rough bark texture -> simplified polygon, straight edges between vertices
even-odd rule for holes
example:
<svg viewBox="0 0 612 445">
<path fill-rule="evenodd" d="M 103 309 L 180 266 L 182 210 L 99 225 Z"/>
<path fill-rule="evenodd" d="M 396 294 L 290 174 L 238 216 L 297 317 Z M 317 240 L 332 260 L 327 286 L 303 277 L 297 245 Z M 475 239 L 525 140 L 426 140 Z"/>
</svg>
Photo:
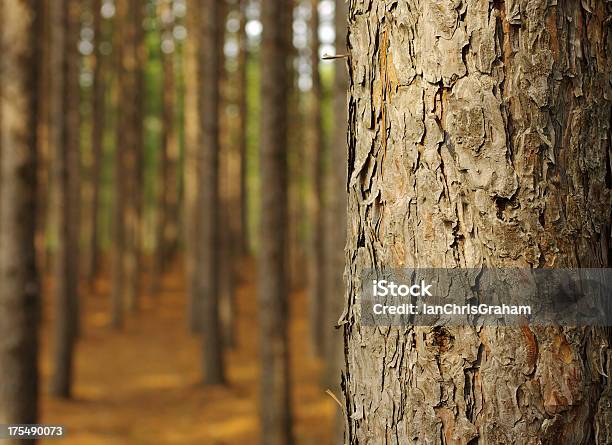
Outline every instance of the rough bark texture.
<svg viewBox="0 0 612 445">
<path fill-rule="evenodd" d="M 310 145 L 308 154 L 309 180 L 309 191 L 308 202 L 309 206 L 308 271 L 309 316 L 311 339 L 311 348 L 314 354 L 320 357 L 323 353 L 323 316 L 325 292 L 325 274 L 326 268 L 324 251 L 323 202 L 323 170 L 322 166 L 323 154 L 323 135 L 321 102 L 322 104 L 322 88 L 319 70 L 319 25 L 318 0 L 311 0 L 310 35 L 310 56 L 312 85 L 310 99 Z"/>
<path fill-rule="evenodd" d="M 63 41 L 63 56 L 62 115 L 60 145 L 56 147 L 58 163 L 60 207 L 58 227 L 59 231 L 55 270 L 55 318 L 54 323 L 55 333 L 54 370 L 51 382 L 51 393 L 57 397 L 71 397 L 72 369 L 74 344 L 78 333 L 79 268 L 80 188 L 79 179 L 80 165 L 79 132 L 80 124 L 79 101 L 79 63 L 78 42 L 80 30 L 80 8 L 78 0 L 63 0 L 62 5 L 63 20 L 62 25 L 65 33 Z"/>
<path fill-rule="evenodd" d="M 220 244 L 219 211 L 219 181 L 218 177 L 219 167 L 219 54 L 218 47 L 220 35 L 218 29 L 219 5 L 217 0 L 201 0 L 200 7 L 201 34 L 198 62 L 200 72 L 199 79 L 199 105 L 200 127 L 202 136 L 198 162 L 199 168 L 199 185 L 198 189 L 199 225 L 198 256 L 196 270 L 198 278 L 197 289 L 202 306 L 203 362 L 204 382 L 208 384 L 219 384 L 224 382 L 224 363 L 222 349 L 222 338 L 219 305 L 219 252 Z"/>
<path fill-rule="evenodd" d="M 258 295 L 260 330 L 260 350 L 262 363 L 260 407 L 262 435 L 261 440 L 262 445 L 287 445 L 293 443 L 291 423 L 291 412 L 289 375 L 288 314 L 288 285 L 286 265 L 287 253 L 287 238 L 286 225 L 288 220 L 287 207 L 287 149 L 289 72 L 288 61 L 289 44 L 287 29 L 292 9 L 274 0 L 264 0 L 262 4 L 262 20 L 263 28 L 261 54 L 262 69 L 261 86 L 261 132 L 260 155 L 261 196 L 260 255 L 258 266 Z"/>
<path fill-rule="evenodd" d="M 360 270 L 370 267 L 608 267 L 610 263 L 610 80 L 612 64 L 609 27 L 610 3 L 601 1 L 489 0 L 392 1 L 356 0 L 350 2 L 349 205 L 347 276 L 347 306 L 343 318 L 347 366 L 344 378 L 349 444 L 606 444 L 611 442 L 609 370 L 612 357 L 607 334 L 600 329 L 539 327 L 507 328 L 373 328 L 361 326 L 357 286 Z"/>
<path fill-rule="evenodd" d="M 36 126 L 36 71 L 38 64 L 37 46 L 39 41 L 35 1 L 7 0 L 0 4 L 0 21 L 3 31 L 0 40 L 3 53 L 0 68 L 2 79 L 0 104 L 0 242 L 0 358 L 0 424 L 21 423 L 36 423 L 37 417 L 38 370 L 37 353 L 38 349 L 39 291 L 35 263 L 34 237 L 35 233 L 36 167 L 36 132 L 31 130 Z M 35 441 L 5 440 L 6 445 L 31 444 Z"/>
</svg>

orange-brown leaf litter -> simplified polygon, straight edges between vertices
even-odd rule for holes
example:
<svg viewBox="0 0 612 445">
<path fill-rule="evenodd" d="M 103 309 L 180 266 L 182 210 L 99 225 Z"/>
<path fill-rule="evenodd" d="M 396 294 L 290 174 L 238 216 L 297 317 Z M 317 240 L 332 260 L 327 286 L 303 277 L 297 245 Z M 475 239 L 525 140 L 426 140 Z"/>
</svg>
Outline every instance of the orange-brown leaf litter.
<svg viewBox="0 0 612 445">
<path fill-rule="evenodd" d="M 85 293 L 82 302 L 82 332 L 76 348 L 73 400 L 58 400 L 48 396 L 48 383 L 51 370 L 51 320 L 50 302 L 46 301 L 42 334 L 42 382 L 41 423 L 64 424 L 67 430 L 66 439 L 42 441 L 43 444 L 81 445 L 167 444 L 242 445 L 259 443 L 258 408 L 260 366 L 258 357 L 257 304 L 252 270 L 247 271 L 245 282 L 237 288 L 237 345 L 226 354 L 228 385 L 221 387 L 206 387 L 201 384 L 201 340 L 187 329 L 187 307 L 183 274 L 177 267 L 164 278 L 163 289 L 157 297 L 143 296 L 140 310 L 134 314 L 127 314 L 124 329 L 116 331 L 109 327 L 110 300 L 108 279 L 96 282 L 96 292 Z M 322 365 L 309 352 L 306 313 L 306 301 L 303 291 L 291 296 L 291 317 L 290 321 L 292 390 L 296 444 L 332 444 L 333 419 L 339 407 L 319 384 Z"/>
</svg>

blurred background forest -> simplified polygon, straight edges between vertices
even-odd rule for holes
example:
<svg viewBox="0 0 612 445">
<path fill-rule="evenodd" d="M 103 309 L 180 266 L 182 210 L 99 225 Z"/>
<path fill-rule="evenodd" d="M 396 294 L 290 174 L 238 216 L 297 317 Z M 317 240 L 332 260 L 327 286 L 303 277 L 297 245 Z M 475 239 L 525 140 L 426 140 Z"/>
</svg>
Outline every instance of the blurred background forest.
<svg viewBox="0 0 612 445">
<path fill-rule="evenodd" d="M 346 142 L 346 5 L 340 0 L 41 0 L 36 3 L 38 36 L 38 130 L 36 248 L 42 287 L 40 422 L 67 425 L 66 444 L 228 444 L 275 443 L 322 444 L 340 443 L 340 370 L 343 338 L 335 326 L 343 307 Z"/>
</svg>

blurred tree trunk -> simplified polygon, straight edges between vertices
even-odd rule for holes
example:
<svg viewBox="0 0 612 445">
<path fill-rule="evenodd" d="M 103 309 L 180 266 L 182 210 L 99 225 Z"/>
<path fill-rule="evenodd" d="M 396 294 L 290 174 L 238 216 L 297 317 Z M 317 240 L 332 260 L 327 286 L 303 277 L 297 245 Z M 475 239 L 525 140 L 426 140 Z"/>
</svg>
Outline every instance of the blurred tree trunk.
<svg viewBox="0 0 612 445">
<path fill-rule="evenodd" d="M 308 274 L 304 272 L 307 266 L 305 256 L 304 222 L 308 214 L 304 190 L 304 184 L 306 177 L 305 169 L 307 145 L 303 143 L 305 136 L 305 118 L 303 98 L 298 85 L 299 73 L 295 66 L 300 54 L 293 44 L 293 11 L 301 0 L 288 0 L 291 6 L 289 19 L 286 28 L 288 47 L 287 52 L 289 77 L 287 94 L 289 98 L 288 112 L 289 116 L 287 141 L 289 149 L 287 154 L 288 172 L 288 214 L 287 235 L 288 281 L 290 290 L 300 290 L 307 284 Z"/>
<path fill-rule="evenodd" d="M 199 76 L 199 113 L 202 138 L 198 161 L 199 167 L 198 205 L 199 209 L 199 234 L 196 273 L 198 278 L 197 289 L 202 305 L 203 362 L 204 382 L 208 384 L 222 384 L 225 379 L 219 304 L 219 250 L 221 246 L 219 220 L 220 216 L 219 197 L 219 153 L 220 149 L 219 136 L 219 32 L 218 28 L 219 8 L 218 0 L 201 0 L 200 6 L 201 36 L 198 54 Z"/>
<path fill-rule="evenodd" d="M 102 35 L 102 17 L 101 12 L 102 0 L 94 0 L 92 7 L 94 20 L 93 24 L 94 36 L 94 59 L 92 109 L 92 131 L 91 135 L 92 159 L 90 170 L 92 191 L 90 209 L 90 235 L 86 252 L 88 256 L 83 260 L 86 270 L 85 277 L 91 289 L 93 284 L 99 268 L 100 255 L 99 236 L 99 228 L 98 224 L 99 218 L 102 160 L 105 123 L 105 92 L 107 85 L 104 68 L 104 56 L 101 51 Z"/>
<path fill-rule="evenodd" d="M 218 43 L 217 47 L 219 68 L 219 89 L 220 93 L 219 108 L 220 130 L 220 157 L 219 161 L 220 179 L 220 238 L 220 250 L 219 254 L 220 262 L 220 313 L 222 325 L 224 345 L 230 347 L 235 345 L 234 321 L 235 317 L 234 297 L 235 293 L 235 263 L 237 259 L 235 248 L 235 243 L 238 233 L 235 221 L 237 220 L 236 210 L 237 204 L 234 198 L 234 185 L 239 179 L 234 176 L 233 162 L 234 148 L 232 133 L 233 128 L 226 112 L 229 101 L 229 79 L 225 64 L 225 56 L 224 51 L 227 17 L 229 10 L 226 1 L 220 1 L 218 11 Z"/>
<path fill-rule="evenodd" d="M 382 328 L 361 325 L 358 292 L 361 271 L 368 268 L 435 267 L 601 268 L 610 266 L 610 130 L 612 50 L 605 29 L 611 8 L 602 2 L 566 2 L 530 1 L 528 12 L 509 2 L 436 3 L 427 1 L 389 2 L 374 0 L 365 9 L 360 2 L 350 2 L 351 83 L 349 109 L 349 190 L 346 312 L 343 318 L 347 366 L 344 381 L 349 444 L 396 443 L 460 444 L 599 444 L 612 443 L 609 335 L 602 328 L 537 326 L 474 329 L 469 326 Z"/>
<path fill-rule="evenodd" d="M 248 90 L 248 80 L 247 73 L 249 60 L 248 45 L 246 29 L 247 17 L 246 12 L 248 0 L 239 0 L 238 3 L 240 22 L 239 33 L 238 37 L 239 41 L 238 68 L 238 102 L 239 118 L 238 141 L 240 161 L 240 234 L 239 239 L 240 253 L 247 256 L 250 252 L 248 192 Z"/>
<path fill-rule="evenodd" d="M 130 19 L 133 36 L 133 45 L 132 49 L 134 62 L 132 67 L 133 97 L 133 109 L 131 113 L 132 133 L 133 142 L 129 153 L 128 164 L 129 171 L 128 175 L 130 187 L 128 205 L 126 214 L 130 237 L 129 238 L 126 270 L 128 271 L 128 310 L 137 311 L 139 303 L 141 274 L 142 266 L 142 218 L 144 202 L 143 197 L 144 170 L 143 172 L 144 146 L 144 69 L 146 61 L 146 54 L 144 30 L 143 23 L 146 5 L 140 0 L 132 0 L 132 15 Z"/>
<path fill-rule="evenodd" d="M 152 286 L 153 293 L 157 293 L 159 289 L 159 283 L 164 272 L 176 253 L 178 232 L 178 200 L 179 196 L 178 179 L 179 146 L 176 132 L 175 119 L 176 92 L 175 71 L 175 47 L 172 33 L 174 25 L 173 0 L 165 0 L 161 5 L 160 16 L 162 24 L 162 65 L 163 69 L 162 142 L 162 148 L 159 165 L 157 223 L 155 249 L 153 261 Z"/>
<path fill-rule="evenodd" d="M 197 290 L 197 248 L 199 244 L 197 231 L 199 216 L 198 199 L 199 194 L 197 188 L 199 182 L 198 155 L 200 148 L 200 139 L 198 107 L 199 98 L 198 83 L 198 58 L 199 38 L 201 34 L 199 18 L 199 0 L 189 0 L 187 4 L 187 13 L 186 17 L 189 36 L 186 41 L 185 60 L 185 139 L 185 163 L 184 182 L 185 198 L 184 203 L 185 225 L 184 232 L 185 240 L 186 274 L 188 293 L 188 312 L 189 326 L 192 332 L 199 332 L 201 327 L 202 302 L 198 299 L 200 295 Z"/>
<path fill-rule="evenodd" d="M 325 294 L 325 275 L 326 267 L 324 251 L 323 202 L 323 135 L 321 106 L 322 100 L 322 89 L 319 71 L 319 25 L 318 0 L 311 0 L 311 10 L 309 35 L 310 41 L 311 86 L 309 123 L 310 131 L 310 145 L 308 153 L 308 184 L 309 188 L 308 199 L 308 285 L 309 307 L 309 329 L 311 336 L 311 348 L 315 356 L 321 356 L 323 352 L 323 328 L 322 323 Z"/>
<path fill-rule="evenodd" d="M 333 99 L 333 136 L 329 159 L 329 169 L 326 177 L 327 201 L 325 219 L 327 239 L 326 244 L 327 262 L 325 304 L 323 320 L 323 332 L 325 360 L 325 368 L 322 385 L 337 395 L 341 394 L 340 379 L 344 359 L 342 331 L 336 328 L 337 323 L 342 311 L 345 291 L 343 276 L 345 259 L 347 197 L 346 192 L 347 148 L 347 100 L 348 78 L 345 59 L 335 60 Z M 348 19 L 346 0 L 336 0 L 335 19 L 336 38 L 335 43 L 336 55 L 346 54 L 347 19 Z M 343 443 L 344 422 L 342 412 L 338 410 L 335 423 L 335 443 Z"/>
<path fill-rule="evenodd" d="M 2 24 L 1 45 L 4 50 L 0 64 L 0 73 L 3 81 L 0 87 L 0 280 L 0 382 L 0 424 L 36 423 L 38 418 L 38 359 L 39 285 L 36 270 L 35 237 L 36 221 L 36 132 L 32 131 L 37 121 L 37 77 L 39 66 L 39 44 L 43 43 L 38 33 L 41 25 L 35 1 L 7 0 L 0 4 L 0 20 Z M 2 442 L 8 445 L 33 444 L 32 440 L 6 440 Z"/>
<path fill-rule="evenodd" d="M 292 8 L 283 3 L 272 0 L 263 0 L 261 14 L 263 28 L 261 52 L 262 75 L 261 80 L 261 133 L 260 156 L 261 198 L 260 244 L 258 271 L 258 291 L 260 334 L 261 371 L 260 405 L 262 445 L 285 445 L 293 443 L 290 395 L 288 318 L 289 314 L 289 294 L 286 265 L 287 251 L 287 170 L 288 97 L 290 78 L 288 65 L 290 46 L 288 29 L 292 16 Z"/>
<path fill-rule="evenodd" d="M 37 163 L 38 174 L 37 179 L 37 187 L 38 193 L 36 207 L 36 246 L 38 270 L 42 273 L 48 271 L 51 256 L 49 252 L 48 233 L 49 215 L 51 204 L 51 187 L 53 183 L 51 175 L 51 155 L 50 150 L 51 146 L 49 124 L 50 120 L 49 103 L 50 78 L 51 74 L 49 57 L 50 53 L 50 4 L 49 0 L 41 0 L 38 12 L 40 27 L 40 49 L 39 76 L 37 88 L 38 106 L 37 138 L 38 142 Z"/>
<path fill-rule="evenodd" d="M 80 33 L 80 6 L 77 0 L 64 0 L 61 3 L 63 19 L 60 25 L 64 28 L 63 57 L 62 114 L 60 144 L 56 149 L 58 163 L 60 204 L 58 248 L 56 257 L 55 294 L 55 335 L 54 368 L 51 384 L 51 392 L 54 396 L 67 398 L 71 396 L 73 357 L 74 344 L 78 333 L 79 289 L 80 189 L 79 179 L 80 163 L 80 120 L 79 97 L 80 93 L 79 76 L 80 55 L 78 51 L 78 45 Z"/>
<path fill-rule="evenodd" d="M 113 229 L 113 250 L 112 293 L 113 297 L 112 324 L 116 328 L 122 326 L 124 309 L 136 310 L 139 285 L 139 243 L 141 202 L 140 193 L 142 174 L 141 167 L 142 153 L 142 76 L 141 70 L 142 58 L 142 3 L 137 0 L 117 2 L 116 20 L 117 76 L 117 94 L 118 98 L 115 157 L 115 199 Z"/>
</svg>

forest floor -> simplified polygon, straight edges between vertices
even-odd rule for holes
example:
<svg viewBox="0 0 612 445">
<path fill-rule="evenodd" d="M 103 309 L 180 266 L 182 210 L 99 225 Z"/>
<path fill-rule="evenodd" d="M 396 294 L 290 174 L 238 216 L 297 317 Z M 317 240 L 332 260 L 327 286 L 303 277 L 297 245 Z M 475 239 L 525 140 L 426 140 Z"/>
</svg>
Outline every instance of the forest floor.
<svg viewBox="0 0 612 445">
<path fill-rule="evenodd" d="M 163 288 L 157 298 L 143 297 L 139 313 L 127 316 L 124 328 L 116 332 L 109 327 L 110 301 L 108 280 L 98 280 L 95 294 L 85 295 L 82 306 L 82 334 L 76 349 L 76 353 L 73 400 L 66 401 L 50 398 L 47 394 L 51 362 L 52 331 L 49 302 L 45 303 L 42 339 L 42 384 L 41 423 L 66 425 L 67 434 L 64 440 L 49 440 L 41 443 L 69 445 L 181 444 L 228 445 L 255 445 L 259 442 L 258 407 L 260 366 L 258 356 L 257 307 L 252 267 L 246 267 L 246 281 L 237 290 L 237 346 L 226 354 L 228 385 L 221 387 L 206 387 L 201 384 L 201 340 L 187 330 L 185 289 L 183 275 L 178 266 L 164 277 Z M 320 363 L 309 354 L 305 294 L 301 292 L 292 295 L 290 324 L 294 422 L 297 445 L 325 445 L 331 443 L 333 418 L 339 406 L 319 386 Z"/>
</svg>

